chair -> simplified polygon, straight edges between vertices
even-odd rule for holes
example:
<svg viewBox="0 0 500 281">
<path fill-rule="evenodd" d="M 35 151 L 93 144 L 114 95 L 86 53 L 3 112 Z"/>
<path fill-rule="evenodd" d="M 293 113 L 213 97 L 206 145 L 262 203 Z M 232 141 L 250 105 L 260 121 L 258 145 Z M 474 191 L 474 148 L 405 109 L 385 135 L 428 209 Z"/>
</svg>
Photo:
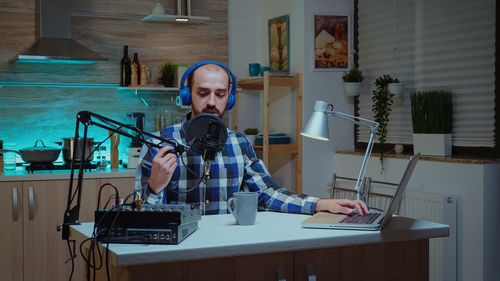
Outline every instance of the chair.
<svg viewBox="0 0 500 281">
<path fill-rule="evenodd" d="M 397 184 L 377 181 L 372 181 L 372 177 L 365 177 L 362 182 L 362 186 L 361 186 L 365 201 L 368 207 L 376 208 L 384 210 L 388 207 L 388 203 L 389 203 L 393 196 L 376 192 L 373 192 L 372 188 L 375 184 L 384 186 L 388 186 L 397 187 Z M 354 188 L 357 179 L 353 178 L 337 176 L 336 173 L 333 173 L 329 191 L 330 191 L 330 198 L 345 198 L 353 200 L 356 198 L 356 192 Z M 396 213 L 399 214 L 401 203 Z"/>
<path fill-rule="evenodd" d="M 341 195 L 342 198 L 355 199 L 356 197 L 356 193 L 354 188 L 355 182 L 356 184 L 357 179 L 345 177 L 338 176 L 334 172 L 332 178 L 332 182 L 330 185 L 330 198 L 341 198 L 337 196 L 335 195 Z M 368 202 L 369 197 L 371 189 L 371 177 L 364 177 L 362 184 L 362 191 L 365 197 L 365 202 Z M 352 182 L 352 188 L 343 186 L 337 186 L 338 180 L 341 180 L 345 182 Z"/>
</svg>

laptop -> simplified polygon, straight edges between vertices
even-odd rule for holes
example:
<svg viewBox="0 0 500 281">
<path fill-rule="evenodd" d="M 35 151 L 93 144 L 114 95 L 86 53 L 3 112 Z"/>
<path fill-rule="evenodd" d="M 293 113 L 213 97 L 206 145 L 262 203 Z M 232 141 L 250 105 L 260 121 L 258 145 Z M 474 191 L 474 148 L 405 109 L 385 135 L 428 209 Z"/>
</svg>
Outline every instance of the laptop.
<svg viewBox="0 0 500 281">
<path fill-rule="evenodd" d="M 301 225 L 304 228 L 321 228 L 334 229 L 357 230 L 381 230 L 389 221 L 397 209 L 403 197 L 406 187 L 415 167 L 420 156 L 420 153 L 419 153 L 411 157 L 406 169 L 394 195 L 390 203 L 389 208 L 386 212 L 370 210 L 370 214 L 361 216 L 355 213 L 349 215 L 341 214 L 334 214 L 326 212 L 319 212 L 302 222 Z"/>
</svg>

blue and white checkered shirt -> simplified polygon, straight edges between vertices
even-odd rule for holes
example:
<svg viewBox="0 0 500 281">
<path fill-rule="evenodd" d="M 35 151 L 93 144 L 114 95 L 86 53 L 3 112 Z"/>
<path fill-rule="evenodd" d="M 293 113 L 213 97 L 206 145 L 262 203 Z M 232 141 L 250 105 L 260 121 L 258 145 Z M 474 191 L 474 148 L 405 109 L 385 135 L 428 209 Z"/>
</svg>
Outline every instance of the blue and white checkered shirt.
<svg viewBox="0 0 500 281">
<path fill-rule="evenodd" d="M 177 193 L 165 188 L 158 194 L 149 193 L 148 183 L 151 172 L 151 162 L 159 149 L 143 146 L 141 152 L 136 172 L 135 190 L 142 194 L 146 204 L 179 204 L 186 203 L 203 208 L 205 214 L 227 214 L 227 200 L 232 197 L 233 193 L 239 191 L 247 191 L 258 192 L 259 210 L 279 211 L 283 212 L 313 214 L 318 198 L 305 195 L 297 195 L 274 182 L 261 160 L 257 158 L 253 149 L 247 138 L 242 134 L 228 129 L 228 137 L 225 145 L 217 155 L 210 168 L 210 178 L 206 185 L 202 182 L 199 187 L 187 193 Z M 203 174 L 203 166 L 204 162 L 201 156 L 189 150 L 177 158 L 178 165 L 168 185 L 171 189 L 184 191 L 196 185 L 199 181 Z M 174 139 L 180 143 L 185 144 L 184 131 L 187 121 L 163 129 L 155 134 L 167 139 Z M 186 166 L 196 174 L 191 173 Z"/>
</svg>

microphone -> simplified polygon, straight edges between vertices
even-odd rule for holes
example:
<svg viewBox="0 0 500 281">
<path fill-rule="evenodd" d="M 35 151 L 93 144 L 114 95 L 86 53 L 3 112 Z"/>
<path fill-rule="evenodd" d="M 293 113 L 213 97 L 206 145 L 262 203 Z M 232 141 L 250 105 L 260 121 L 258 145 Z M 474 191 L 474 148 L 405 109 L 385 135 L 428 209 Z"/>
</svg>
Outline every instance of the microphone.
<svg viewBox="0 0 500 281">
<path fill-rule="evenodd" d="M 210 166 L 215 159 L 217 153 L 222 149 L 226 142 L 227 138 L 227 130 L 222 120 L 215 115 L 206 113 L 201 113 L 192 118 L 187 124 L 185 132 L 185 136 L 188 146 L 190 145 L 191 149 L 196 153 L 201 155 L 204 162 L 204 177 L 209 178 L 209 172 Z"/>
</svg>

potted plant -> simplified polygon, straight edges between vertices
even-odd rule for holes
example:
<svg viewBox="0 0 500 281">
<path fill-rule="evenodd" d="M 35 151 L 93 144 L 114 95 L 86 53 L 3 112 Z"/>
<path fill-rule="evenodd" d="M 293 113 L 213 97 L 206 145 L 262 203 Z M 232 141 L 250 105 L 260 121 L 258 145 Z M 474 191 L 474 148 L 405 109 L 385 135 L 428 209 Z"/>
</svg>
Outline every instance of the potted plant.
<svg viewBox="0 0 500 281">
<path fill-rule="evenodd" d="M 388 90 L 393 96 L 398 97 L 402 95 L 404 88 L 404 83 L 400 82 L 397 78 L 394 78 L 393 82 L 388 83 Z"/>
<path fill-rule="evenodd" d="M 256 144 L 255 143 L 255 140 L 257 135 L 259 131 L 257 128 L 248 128 L 244 130 L 244 132 L 246 136 L 252 145 Z"/>
<path fill-rule="evenodd" d="M 177 73 L 177 71 L 178 65 L 170 63 L 171 62 L 167 62 L 161 66 L 159 70 L 160 71 L 160 75 L 161 83 L 166 87 L 174 87 L 174 80 Z"/>
<path fill-rule="evenodd" d="M 452 136 L 451 132 L 452 126 L 452 95 L 450 91 L 444 91 L 419 91 L 410 95 L 411 103 L 411 108 L 413 131 L 413 140 L 414 152 L 420 152 L 424 155 L 429 155 L 450 156 L 452 149 Z"/>
<path fill-rule="evenodd" d="M 386 140 L 387 132 L 387 127 L 389 120 L 389 116 L 391 111 L 391 107 L 393 103 L 393 94 L 389 92 L 388 87 L 388 83 L 394 83 L 397 79 L 392 78 L 390 75 L 383 75 L 376 79 L 375 84 L 376 88 L 373 92 L 372 97 L 373 104 L 372 107 L 372 111 L 374 115 L 374 121 L 378 122 L 380 125 L 377 133 L 379 142 L 382 147 Z M 383 148 L 381 151 L 380 158 L 382 169 L 383 171 Z"/>
<path fill-rule="evenodd" d="M 353 68 L 348 71 L 344 72 L 344 74 L 342 77 L 344 84 L 344 91 L 347 96 L 358 96 L 360 91 L 361 83 L 363 80 L 362 71 L 359 70 L 355 68 Z"/>
</svg>

